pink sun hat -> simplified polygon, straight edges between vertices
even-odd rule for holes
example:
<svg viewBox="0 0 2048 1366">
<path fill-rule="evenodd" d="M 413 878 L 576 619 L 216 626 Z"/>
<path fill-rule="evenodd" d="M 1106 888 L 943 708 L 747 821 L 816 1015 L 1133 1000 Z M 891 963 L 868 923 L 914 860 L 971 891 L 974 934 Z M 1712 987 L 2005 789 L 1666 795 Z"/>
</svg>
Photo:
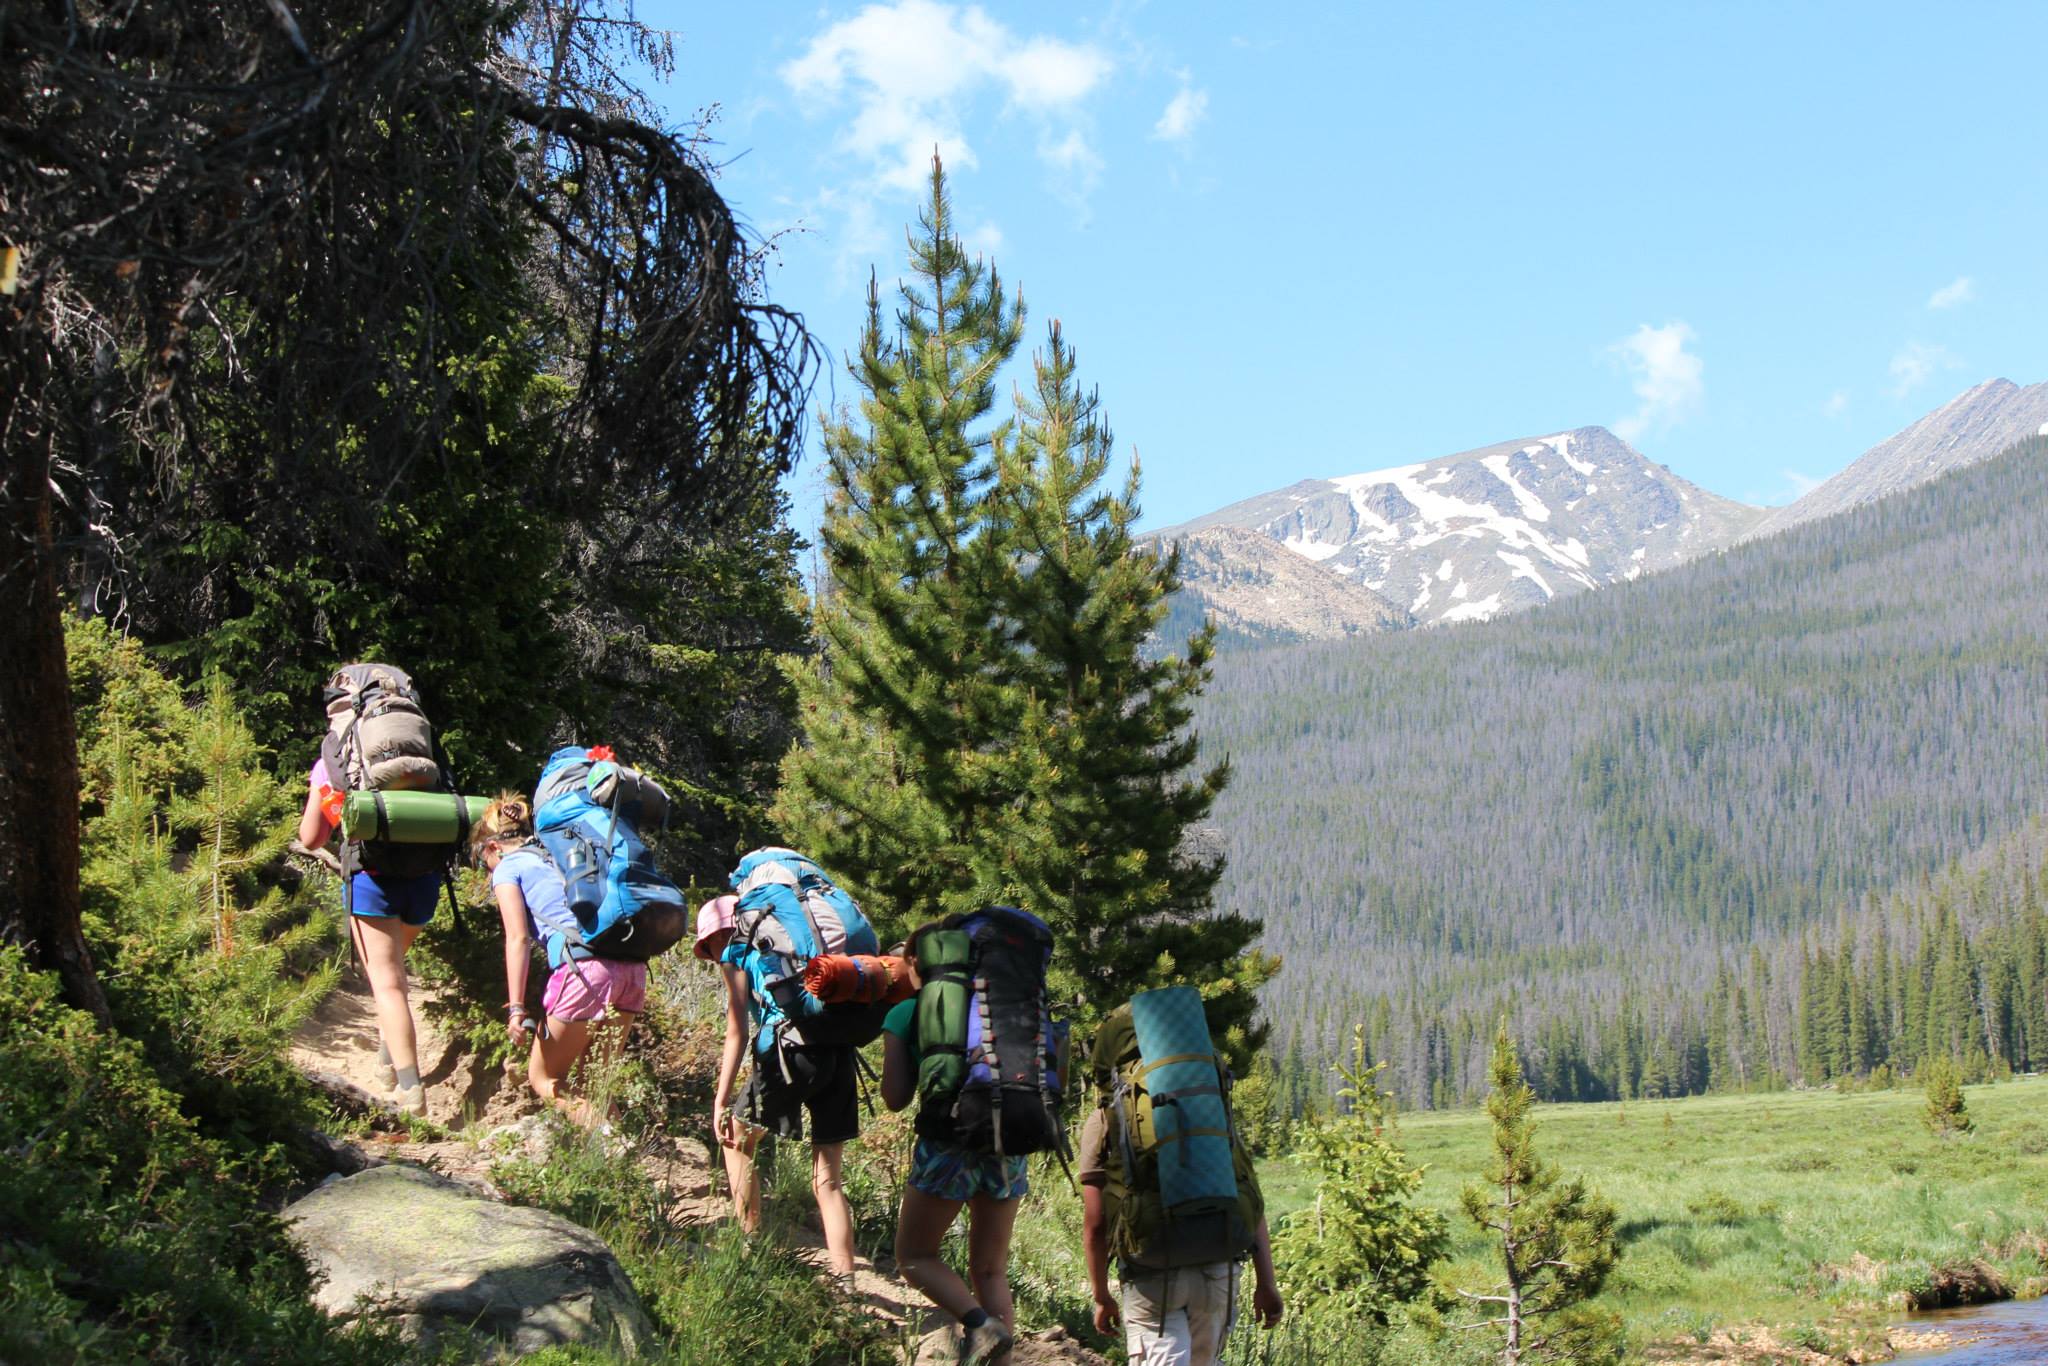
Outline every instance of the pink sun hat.
<svg viewBox="0 0 2048 1366">
<path fill-rule="evenodd" d="M 734 927 L 734 912 L 739 901 L 736 895 L 723 895 L 707 901 L 698 909 L 693 953 L 699 958 L 708 961 L 713 957 L 706 949 L 706 940 L 722 931 L 730 933 Z"/>
</svg>

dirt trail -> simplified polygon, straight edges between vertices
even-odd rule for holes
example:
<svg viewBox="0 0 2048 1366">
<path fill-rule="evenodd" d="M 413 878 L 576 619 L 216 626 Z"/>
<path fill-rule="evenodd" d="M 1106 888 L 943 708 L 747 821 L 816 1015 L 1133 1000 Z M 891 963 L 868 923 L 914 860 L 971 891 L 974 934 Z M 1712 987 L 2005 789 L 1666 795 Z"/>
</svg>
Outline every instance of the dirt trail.
<svg viewBox="0 0 2048 1366">
<path fill-rule="evenodd" d="M 328 1084 L 338 1081 L 373 1103 L 389 1103 L 389 1076 L 377 1061 L 378 1035 L 373 998 L 359 964 L 350 966 L 338 987 L 296 1033 L 291 1050 L 292 1061 L 302 1071 Z M 521 1079 L 485 1065 L 436 1022 L 425 1007 L 436 995 L 414 985 L 412 1000 L 421 1078 L 427 1089 L 428 1119 L 447 1129 L 459 1131 L 480 1120 L 488 1124 L 516 1117 L 517 1111 L 500 1113 L 504 1092 L 523 1090 Z"/>
<path fill-rule="evenodd" d="M 428 1088 L 428 1117 L 450 1136 L 417 1142 L 403 1130 L 370 1134 L 355 1145 L 371 1162 L 396 1161 L 421 1165 L 500 1200 L 507 1198 L 490 1177 L 493 1163 L 519 1148 L 536 1157 L 544 1155 L 550 1129 L 518 1066 L 491 1069 L 466 1050 L 422 1008 L 432 996 L 415 986 L 413 1002 L 422 1077 Z M 291 1052 L 293 1063 L 333 1094 L 374 1109 L 388 1105 L 390 1088 L 377 1057 L 378 1034 L 372 997 L 359 967 L 352 967 L 336 990 L 296 1033 Z M 648 1139 L 637 1145 L 635 1159 L 670 1199 L 670 1219 L 680 1228 L 709 1228 L 731 1217 L 731 1203 L 715 1181 L 708 1135 Z M 937 1325 L 923 1298 L 900 1279 L 861 1259 L 850 1292 L 863 1309 L 914 1348 L 916 1362 L 928 1366 L 953 1360 L 948 1335 Z M 1108 1366 L 1106 1361 L 1057 1328 L 1023 1334 L 1011 1356 L 1011 1366 Z M 829 1272 L 822 1234 L 807 1221 L 798 1221 L 789 1234 L 800 1255 L 824 1276 Z"/>
<path fill-rule="evenodd" d="M 916 1362 L 928 1366 L 954 1361 L 952 1340 L 942 1317 L 931 1310 L 923 1297 L 900 1278 L 861 1257 L 854 1272 L 850 1298 L 914 1348 Z M 664 1144 L 664 1152 L 642 1154 L 642 1162 L 652 1178 L 670 1194 L 672 1217 L 680 1226 L 710 1227 L 731 1217 L 731 1202 L 714 1181 L 707 1140 L 673 1139 Z M 1024 1332 L 1011 1354 L 1010 1366 L 1107 1366 L 1105 1359 L 1087 1349 L 1060 1328 Z M 822 1279 L 831 1273 L 822 1233 L 807 1220 L 798 1222 L 786 1235 L 803 1258 L 816 1268 Z"/>
</svg>

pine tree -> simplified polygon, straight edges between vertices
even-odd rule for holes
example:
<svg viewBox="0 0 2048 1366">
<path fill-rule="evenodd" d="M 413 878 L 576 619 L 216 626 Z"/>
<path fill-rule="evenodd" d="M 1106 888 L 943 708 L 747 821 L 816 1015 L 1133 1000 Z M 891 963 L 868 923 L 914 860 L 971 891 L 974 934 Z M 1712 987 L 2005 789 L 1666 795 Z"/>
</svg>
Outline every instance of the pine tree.
<svg viewBox="0 0 2048 1366">
<path fill-rule="evenodd" d="M 1527 1361 L 1562 1361 L 1579 1366 L 1619 1360 L 1621 1343 L 1618 1317 L 1591 1310 L 1584 1302 L 1597 1293 L 1619 1257 L 1613 1208 L 1576 1178 L 1564 1178 L 1535 1152 L 1530 1111 L 1535 1097 L 1524 1082 L 1515 1047 L 1503 1019 L 1496 1035 L 1489 1073 L 1492 1091 L 1485 1106 L 1492 1122 L 1492 1157 L 1481 1178 L 1462 1191 L 1463 1211 L 1499 1245 L 1503 1279 L 1488 1292 L 1459 1291 L 1486 1314 L 1473 1327 L 1490 1327 L 1504 1334 L 1503 1362 L 1511 1366 Z"/>
<path fill-rule="evenodd" d="M 1313 1205 L 1288 1218 L 1275 1241 L 1274 1253 L 1283 1279 L 1311 1315 L 1337 1325 L 1353 1325 L 1361 1319 L 1384 1325 L 1399 1305 L 1416 1300 L 1429 1289 L 1431 1266 L 1445 1255 L 1450 1244 L 1445 1220 L 1437 1211 L 1412 1204 L 1426 1171 L 1409 1165 L 1391 1130 L 1391 1099 L 1376 1085 L 1385 1063 L 1367 1065 L 1362 1031 L 1354 1029 L 1349 1060 L 1337 1064 L 1339 1112 L 1304 1127 L 1302 1154 L 1322 1176 Z"/>
<path fill-rule="evenodd" d="M 165 728 L 146 739 L 127 725 L 156 709 L 145 704 L 165 686 L 131 642 L 114 643 L 103 627 L 81 627 L 76 648 L 83 673 L 106 667 L 110 682 L 101 707 L 86 710 L 88 751 L 107 768 L 103 810 L 85 822 L 83 894 L 88 920 L 104 958 L 113 1013 L 122 1033 L 141 1041 L 159 1072 L 176 1083 L 195 1111 L 245 1125 L 251 1112 L 297 1117 L 299 1085 L 285 1057 L 291 1035 L 331 989 L 338 975 L 340 941 L 334 917 L 317 912 L 315 888 L 280 886 L 277 868 L 296 819 L 295 790 L 266 776 L 248 726 L 234 710 L 227 681 L 216 675 L 195 712 L 164 717 Z"/>
<path fill-rule="evenodd" d="M 1019 636 L 1023 719 L 1015 740 L 1028 806 L 1006 857 L 1023 901 L 1053 924 L 1080 1003 L 1109 1005 L 1137 990 L 1183 980 L 1197 983 L 1208 1002 L 1211 1026 L 1242 1068 L 1264 1043 L 1264 1031 L 1253 1024 L 1258 989 L 1278 968 L 1277 960 L 1246 950 L 1260 926 L 1241 915 L 1213 912 L 1213 889 L 1224 865 L 1221 851 L 1200 849 L 1193 837 L 1229 778 L 1227 763 L 1200 769 L 1197 742 L 1188 729 L 1194 703 L 1208 679 L 1212 631 L 1196 632 L 1182 656 L 1150 654 L 1146 648 L 1177 585 L 1178 553 L 1154 554 L 1133 544 L 1140 474 L 1135 459 L 1119 493 L 1104 487 L 1114 446 L 1096 394 L 1079 386 L 1074 354 L 1056 321 L 1034 363 L 1034 389 L 1021 399 L 1016 442 L 997 456 L 997 500 L 1015 549 L 1002 614 Z"/>
<path fill-rule="evenodd" d="M 1104 490 L 1112 438 L 1056 324 L 1016 418 L 993 423 L 996 372 L 1018 347 L 1021 306 L 1006 303 L 993 270 L 968 257 L 954 233 L 942 169 L 936 164 L 893 337 L 885 334 L 875 285 L 854 374 L 865 391 L 861 419 L 827 427 L 831 494 L 822 535 L 829 573 L 817 611 L 826 650 L 798 682 L 807 743 L 788 757 L 775 817 L 880 917 L 900 925 L 997 902 L 1027 907 L 1055 929 L 1058 992 L 1078 1003 L 1080 1024 L 1139 989 L 1184 980 L 1202 989 L 1220 1042 L 1242 1067 L 1264 1039 L 1252 1016 L 1276 961 L 1248 950 L 1257 923 L 1212 907 L 1222 859 L 1191 837 L 1229 776 L 1226 765 L 1201 770 L 1187 721 L 1209 671 L 1209 633 L 1198 633 L 1183 656 L 1153 657 L 1145 648 L 1176 586 L 1176 559 L 1139 550 L 1130 530 L 1138 514 L 1135 467 L 1120 493 Z"/>
<path fill-rule="evenodd" d="M 1970 1132 L 1973 1126 L 1962 1091 L 1960 1073 L 1956 1064 L 1948 1057 L 1937 1057 L 1924 1066 L 1926 1103 L 1924 1117 L 1930 1131 L 1941 1137 Z"/>
<path fill-rule="evenodd" d="M 1022 304 L 1006 302 L 997 272 L 966 253 L 954 231 L 942 168 L 936 158 L 893 334 L 885 331 L 879 286 L 871 280 L 867 318 L 851 373 L 864 393 L 858 422 L 845 418 L 826 424 L 829 494 L 821 535 L 829 575 L 816 607 L 824 654 L 796 677 L 805 742 L 788 755 L 773 818 L 885 922 L 899 928 L 1003 896 L 976 847 L 1008 844 L 1021 800 L 1015 767 L 989 748 L 992 737 L 1015 735 L 1022 716 L 1014 645 L 998 613 L 1009 545 L 991 499 L 995 454 L 1011 441 L 1011 423 L 979 429 L 996 404 L 996 376 L 1021 341 Z"/>
</svg>

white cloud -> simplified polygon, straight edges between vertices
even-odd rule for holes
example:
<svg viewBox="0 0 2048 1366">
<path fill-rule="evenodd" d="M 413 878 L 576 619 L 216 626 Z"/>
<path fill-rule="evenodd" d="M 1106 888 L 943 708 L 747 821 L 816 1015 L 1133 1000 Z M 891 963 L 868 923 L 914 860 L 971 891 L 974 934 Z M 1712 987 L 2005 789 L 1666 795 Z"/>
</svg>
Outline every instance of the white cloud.
<svg viewBox="0 0 2048 1366">
<path fill-rule="evenodd" d="M 1786 468 L 1779 471 L 1779 484 L 1770 488 L 1750 488 L 1743 493 L 1742 501 L 1758 506 L 1776 507 L 1793 503 L 1827 481 L 1825 477 L 1809 475 L 1797 470 Z"/>
<path fill-rule="evenodd" d="M 1000 226 L 991 220 L 984 220 L 979 225 L 965 233 L 963 239 L 968 250 L 983 256 L 992 257 L 998 254 L 1007 240 Z"/>
<path fill-rule="evenodd" d="M 1845 413 L 1849 405 L 1849 397 L 1846 391 L 1837 390 L 1828 397 L 1821 406 L 1821 413 L 1828 418 L 1838 418 Z"/>
<path fill-rule="evenodd" d="M 1915 341 L 1907 344 L 1890 360 L 1889 371 L 1892 382 L 1890 392 L 1893 397 L 1904 397 L 1941 371 L 1958 368 L 1961 362 L 1944 347 Z"/>
<path fill-rule="evenodd" d="M 1062 139 L 1054 140 L 1049 137 L 1041 138 L 1037 150 L 1042 161 L 1061 175 L 1055 191 L 1079 212 L 1086 214 L 1086 200 L 1098 180 L 1104 164 L 1080 129 L 1070 129 Z"/>
<path fill-rule="evenodd" d="M 1781 476 L 1792 491 L 1792 501 L 1808 494 L 1827 481 L 1825 476 L 1814 476 L 1790 469 L 1781 470 Z"/>
<path fill-rule="evenodd" d="M 1101 85 L 1112 69 L 1109 56 L 1097 48 L 1049 37 L 1020 35 L 976 6 L 957 7 L 930 0 L 900 0 L 872 5 L 818 33 L 800 56 L 781 67 L 781 77 L 793 94 L 823 113 L 853 105 L 837 143 L 861 164 L 867 193 L 912 192 L 922 189 L 935 147 L 951 169 L 971 169 L 979 163 L 965 129 L 967 110 L 977 96 L 992 92 L 1050 125 L 1064 124 L 1065 137 L 1049 135 L 1040 144 L 1075 158 L 1087 145 L 1074 121 L 1085 99 Z"/>
<path fill-rule="evenodd" d="M 1973 277 L 1961 276 L 1949 284 L 1933 292 L 1925 305 L 1932 310 L 1943 310 L 1959 306 L 1976 299 Z"/>
<path fill-rule="evenodd" d="M 1208 92 L 1184 84 L 1166 107 L 1154 127 L 1153 136 L 1157 140 L 1171 142 L 1184 142 L 1205 119 L 1208 105 Z"/>
<path fill-rule="evenodd" d="M 1628 370 L 1640 405 L 1635 413 L 1615 422 L 1612 429 L 1626 441 L 1635 441 L 1652 429 L 1666 427 L 1683 419 L 1699 408 L 1704 396 L 1703 359 L 1685 348 L 1697 338 L 1688 324 L 1675 320 L 1658 329 L 1642 323 L 1635 333 L 1608 348 Z"/>
</svg>

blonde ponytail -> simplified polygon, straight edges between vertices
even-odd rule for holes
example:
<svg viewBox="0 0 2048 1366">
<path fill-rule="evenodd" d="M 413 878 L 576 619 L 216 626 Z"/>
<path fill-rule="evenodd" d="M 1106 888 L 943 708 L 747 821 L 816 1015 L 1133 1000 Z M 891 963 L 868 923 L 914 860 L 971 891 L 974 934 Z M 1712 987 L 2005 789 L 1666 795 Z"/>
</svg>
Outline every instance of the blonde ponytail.
<svg viewBox="0 0 2048 1366">
<path fill-rule="evenodd" d="M 530 838 L 533 834 L 530 802 L 524 795 L 505 790 L 488 805 L 472 827 L 470 837 L 470 850 L 472 857 L 479 857 L 486 848 L 497 843 L 515 843 Z"/>
</svg>

